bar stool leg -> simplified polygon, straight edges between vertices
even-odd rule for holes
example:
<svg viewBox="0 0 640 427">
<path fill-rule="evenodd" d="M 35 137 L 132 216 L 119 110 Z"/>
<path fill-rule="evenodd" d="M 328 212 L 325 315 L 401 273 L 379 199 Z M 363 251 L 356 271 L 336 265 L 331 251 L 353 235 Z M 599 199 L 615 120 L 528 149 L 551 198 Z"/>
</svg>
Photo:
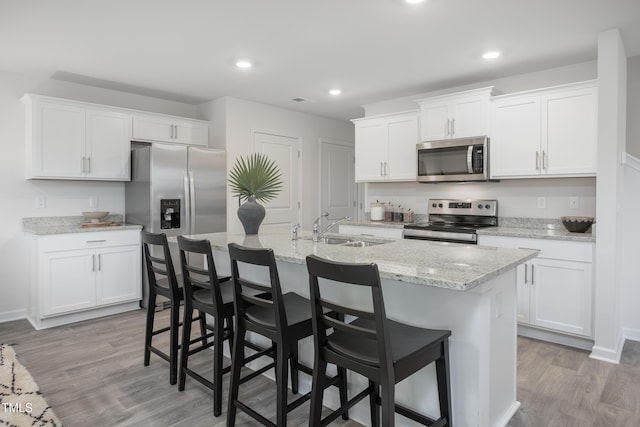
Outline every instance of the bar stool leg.
<svg viewBox="0 0 640 427">
<path fill-rule="evenodd" d="M 448 340 L 444 340 L 442 343 L 442 356 L 436 360 L 436 370 L 441 418 L 445 418 L 446 417 L 448 425 L 451 425 L 451 403 L 450 386 L 449 363 L 448 364 L 449 356 Z"/>
<path fill-rule="evenodd" d="M 206 345 L 207 344 L 206 337 L 207 333 L 206 324 L 206 314 L 201 311 L 199 311 L 199 323 L 200 331 L 202 339 L 201 340 L 202 345 Z"/>
<path fill-rule="evenodd" d="M 178 328 L 179 320 L 179 303 L 173 299 L 170 302 L 170 355 L 169 359 L 170 369 L 170 384 L 173 385 L 177 383 L 178 359 L 178 351 L 179 343 L 178 345 L 179 326 Z"/>
<path fill-rule="evenodd" d="M 371 380 L 369 380 L 369 387 L 372 390 L 369 396 L 370 410 L 371 423 L 372 427 L 380 427 L 380 418 L 379 409 L 377 404 L 378 388 L 377 384 Z"/>
<path fill-rule="evenodd" d="M 382 415 L 381 420 L 382 426 L 387 427 L 395 427 L 395 395 L 394 384 L 387 381 L 383 378 L 381 386 L 381 405 Z"/>
<path fill-rule="evenodd" d="M 276 350 L 276 378 L 277 400 L 277 404 L 276 408 L 277 412 L 276 423 L 277 426 L 286 426 L 287 410 L 287 397 L 288 383 L 287 379 L 288 373 L 288 354 L 285 343 L 280 343 Z"/>
<path fill-rule="evenodd" d="M 337 370 L 339 377 L 340 375 L 341 381 L 339 387 L 339 394 L 340 398 L 341 406 L 345 405 L 348 401 L 347 390 L 347 372 L 346 368 L 342 367 L 338 367 Z M 348 411 L 347 410 L 346 412 L 342 414 L 342 420 L 349 420 Z"/>
<path fill-rule="evenodd" d="M 214 363 L 213 372 L 214 390 L 213 394 L 214 406 L 213 410 L 215 418 L 221 415 L 222 396 L 222 379 L 223 349 L 224 327 L 224 318 L 217 318 L 214 327 Z"/>
<path fill-rule="evenodd" d="M 322 408 L 323 396 L 326 374 L 326 362 L 322 361 L 317 353 L 314 358 L 314 365 L 312 383 L 311 400 L 309 420 L 309 426 L 319 426 L 322 418 Z"/>
<path fill-rule="evenodd" d="M 185 369 L 187 368 L 190 338 L 191 336 L 191 328 L 193 313 L 192 303 L 187 299 L 185 299 L 183 322 L 183 334 L 181 351 L 180 364 L 179 383 L 178 387 L 179 391 L 183 391 L 185 387 L 186 377 Z"/>
<path fill-rule="evenodd" d="M 238 397 L 240 381 L 240 375 L 244 357 L 244 348 L 245 330 L 238 326 L 234 339 L 234 344 L 230 381 L 230 387 L 228 405 L 227 422 L 227 426 L 231 427 L 235 425 L 235 421 L 237 409 L 235 403 Z"/>
<path fill-rule="evenodd" d="M 150 353 L 151 353 L 149 348 L 151 345 L 153 335 L 153 331 L 155 312 L 155 307 L 156 295 L 150 287 L 147 305 L 146 325 L 145 330 L 145 337 L 144 360 L 144 366 L 149 366 L 150 360 Z"/>
<path fill-rule="evenodd" d="M 298 344 L 297 342 L 292 345 L 292 349 L 289 357 L 291 376 L 291 388 L 293 394 L 298 394 L 299 377 L 298 372 Z"/>
</svg>

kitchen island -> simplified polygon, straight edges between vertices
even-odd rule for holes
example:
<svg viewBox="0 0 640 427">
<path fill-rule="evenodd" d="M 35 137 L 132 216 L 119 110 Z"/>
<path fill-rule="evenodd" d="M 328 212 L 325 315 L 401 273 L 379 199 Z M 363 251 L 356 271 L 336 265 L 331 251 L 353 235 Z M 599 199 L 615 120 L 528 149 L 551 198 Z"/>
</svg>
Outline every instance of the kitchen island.
<svg viewBox="0 0 640 427">
<path fill-rule="evenodd" d="M 213 233 L 186 237 L 210 240 L 218 274 L 230 274 L 227 245 L 232 242 L 251 247 L 272 248 L 275 254 L 283 289 L 309 296 L 308 274 L 305 263 L 306 256 L 312 254 L 343 262 L 377 262 L 382 282 L 387 316 L 398 321 L 421 327 L 451 330 L 450 349 L 452 412 L 452 425 L 459 427 L 472 426 L 504 426 L 519 406 L 516 395 L 516 267 L 537 255 L 537 250 L 507 249 L 435 242 L 395 239 L 367 239 L 364 246 L 312 242 L 310 236 L 302 234 L 298 240 L 292 240 L 289 233 L 248 236 L 241 234 Z M 434 366 L 429 366 L 396 386 L 396 400 L 436 418 L 439 412 Z M 336 294 L 329 296 L 363 309 L 370 309 L 369 301 L 357 294 L 336 290 Z M 368 402 L 364 401 L 350 411 L 350 417 L 368 426 L 369 422 Z M 300 360 L 311 366 L 313 350 L 311 338 L 300 344 Z M 366 386 L 364 379 L 354 374 L 349 376 L 350 396 Z M 325 405 L 334 408 L 338 406 L 337 393 L 325 393 Z M 310 379 L 302 375 L 300 389 L 303 393 L 310 388 Z M 415 425 L 410 421 L 397 415 L 397 425 Z M 256 269 L 253 273 L 256 277 L 265 273 Z M 354 237 L 354 241 L 362 241 L 362 236 Z"/>
</svg>

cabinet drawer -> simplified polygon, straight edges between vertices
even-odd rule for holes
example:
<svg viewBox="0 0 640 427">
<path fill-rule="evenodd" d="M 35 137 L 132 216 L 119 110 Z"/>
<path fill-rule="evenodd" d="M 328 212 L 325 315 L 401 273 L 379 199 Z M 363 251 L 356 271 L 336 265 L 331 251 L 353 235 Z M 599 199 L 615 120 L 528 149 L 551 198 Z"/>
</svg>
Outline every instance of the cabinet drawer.
<svg viewBox="0 0 640 427">
<path fill-rule="evenodd" d="M 488 246 L 492 246 L 508 248 L 523 248 L 540 250 L 538 257 L 543 258 L 585 262 L 593 262 L 593 243 L 542 239 L 517 238 L 498 236 L 479 236 L 479 245 Z"/>
<path fill-rule="evenodd" d="M 84 249 L 136 244 L 140 244 L 140 234 L 139 230 L 120 230 L 116 231 L 109 231 L 65 234 L 44 236 L 39 237 L 39 250 L 42 252 L 48 252 L 77 249 Z"/>
</svg>

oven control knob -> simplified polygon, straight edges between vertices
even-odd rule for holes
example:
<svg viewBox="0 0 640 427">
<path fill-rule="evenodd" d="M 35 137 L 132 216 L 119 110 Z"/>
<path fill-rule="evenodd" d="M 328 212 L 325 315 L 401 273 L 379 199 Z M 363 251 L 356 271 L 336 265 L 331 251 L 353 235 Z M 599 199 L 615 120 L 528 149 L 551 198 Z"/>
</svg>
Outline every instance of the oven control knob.
<svg viewBox="0 0 640 427">
<path fill-rule="evenodd" d="M 483 209 L 483 205 L 482 204 L 478 204 L 477 208 L 479 209 Z"/>
<path fill-rule="evenodd" d="M 491 208 L 489 204 L 486 204 L 485 207 L 486 209 L 490 209 Z"/>
<path fill-rule="evenodd" d="M 441 203 L 439 203 L 438 206 L 439 208 L 443 208 L 443 204 Z"/>
<path fill-rule="evenodd" d="M 437 204 L 436 203 L 432 203 L 432 207 L 435 208 L 437 207 Z"/>
</svg>

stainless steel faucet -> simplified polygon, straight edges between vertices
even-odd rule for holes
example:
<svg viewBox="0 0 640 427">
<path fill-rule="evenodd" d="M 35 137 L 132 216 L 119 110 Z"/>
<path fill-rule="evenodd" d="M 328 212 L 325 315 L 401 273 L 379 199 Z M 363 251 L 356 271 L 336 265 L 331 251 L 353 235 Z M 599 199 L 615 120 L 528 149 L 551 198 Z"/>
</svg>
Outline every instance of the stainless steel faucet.
<svg viewBox="0 0 640 427">
<path fill-rule="evenodd" d="M 323 217 L 327 217 L 329 216 L 328 212 L 322 212 L 320 216 L 315 220 L 312 228 L 313 234 L 312 238 L 313 242 L 318 242 L 322 236 L 326 233 L 332 228 L 341 222 L 352 219 L 349 216 L 332 221 L 325 229 L 321 231 L 321 221 Z"/>
<path fill-rule="evenodd" d="M 292 232 L 292 236 L 291 240 L 297 240 L 298 238 L 298 231 L 300 227 L 300 224 L 293 224 L 291 232 Z"/>
</svg>

